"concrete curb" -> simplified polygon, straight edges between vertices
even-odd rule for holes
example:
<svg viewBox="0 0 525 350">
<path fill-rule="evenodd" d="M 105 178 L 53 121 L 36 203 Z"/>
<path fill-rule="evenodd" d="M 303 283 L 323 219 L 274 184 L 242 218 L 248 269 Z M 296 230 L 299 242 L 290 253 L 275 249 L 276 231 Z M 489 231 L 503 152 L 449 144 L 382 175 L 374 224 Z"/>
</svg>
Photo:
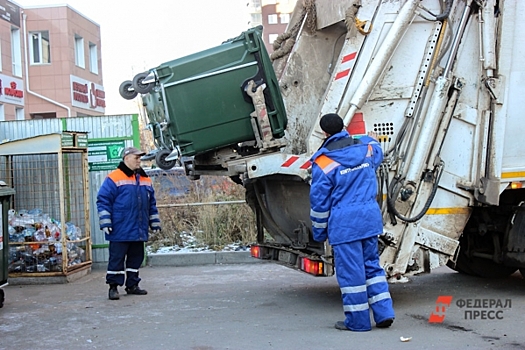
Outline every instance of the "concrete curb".
<svg viewBox="0 0 525 350">
<path fill-rule="evenodd" d="M 184 253 L 162 254 L 149 254 L 147 257 L 147 266 L 192 266 L 199 265 L 222 264 L 255 263 L 259 263 L 263 260 L 252 258 L 249 251 L 242 251 L 224 252 L 206 252 Z"/>
</svg>

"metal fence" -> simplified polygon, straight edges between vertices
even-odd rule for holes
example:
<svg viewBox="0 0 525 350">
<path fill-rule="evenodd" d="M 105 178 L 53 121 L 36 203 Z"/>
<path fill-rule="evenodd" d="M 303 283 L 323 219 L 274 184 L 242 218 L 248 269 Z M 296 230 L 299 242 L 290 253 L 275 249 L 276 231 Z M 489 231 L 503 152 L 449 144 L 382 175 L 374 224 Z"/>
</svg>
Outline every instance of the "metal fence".
<svg viewBox="0 0 525 350">
<path fill-rule="evenodd" d="M 138 146 L 139 134 L 137 115 L 118 115 L 116 116 L 80 117 L 72 118 L 32 120 L 12 121 L 0 122 L 0 141 L 15 140 L 66 131 L 88 132 L 88 142 L 95 141 L 120 140 L 124 142 L 124 146 Z M 89 171 L 89 209 L 84 212 L 89 214 L 92 244 L 94 248 L 92 258 L 94 262 L 103 262 L 108 260 L 109 253 L 103 232 L 99 230 L 99 226 L 96 205 L 96 199 L 98 191 L 109 171 Z M 52 179 L 55 173 L 48 168 L 37 173 L 33 170 L 29 170 L 22 176 L 37 176 L 38 181 L 44 181 L 50 183 L 49 188 L 50 196 L 52 191 Z M 15 197 L 19 197 L 19 193 L 25 193 L 25 189 L 13 187 L 17 191 Z M 72 198 L 71 205 L 76 205 Z M 48 200 L 43 197 L 42 201 Z M 49 200 L 56 200 L 55 197 Z M 76 209 L 72 206 L 71 210 Z"/>
</svg>

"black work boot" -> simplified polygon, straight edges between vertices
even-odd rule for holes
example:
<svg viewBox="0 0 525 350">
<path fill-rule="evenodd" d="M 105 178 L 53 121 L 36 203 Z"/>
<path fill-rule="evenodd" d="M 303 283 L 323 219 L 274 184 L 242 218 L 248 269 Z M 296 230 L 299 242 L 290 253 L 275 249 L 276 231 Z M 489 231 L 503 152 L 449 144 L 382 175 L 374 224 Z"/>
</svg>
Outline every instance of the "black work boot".
<svg viewBox="0 0 525 350">
<path fill-rule="evenodd" d="M 117 300 L 121 297 L 119 297 L 119 293 L 117 289 L 117 284 L 110 284 L 109 293 L 109 299 L 112 300 Z"/>
<path fill-rule="evenodd" d="M 146 295 L 147 293 L 147 291 L 143 289 L 140 289 L 138 285 L 135 285 L 131 287 L 126 287 L 125 289 L 128 295 L 129 294 L 142 295 Z"/>
<path fill-rule="evenodd" d="M 345 321 L 337 321 L 335 324 L 335 328 L 339 330 L 351 330 L 347 328 L 344 322 Z"/>
<path fill-rule="evenodd" d="M 394 321 L 394 319 L 390 318 L 391 319 L 387 319 L 381 322 L 376 324 L 376 327 L 379 328 L 387 328 L 391 326 Z"/>
</svg>

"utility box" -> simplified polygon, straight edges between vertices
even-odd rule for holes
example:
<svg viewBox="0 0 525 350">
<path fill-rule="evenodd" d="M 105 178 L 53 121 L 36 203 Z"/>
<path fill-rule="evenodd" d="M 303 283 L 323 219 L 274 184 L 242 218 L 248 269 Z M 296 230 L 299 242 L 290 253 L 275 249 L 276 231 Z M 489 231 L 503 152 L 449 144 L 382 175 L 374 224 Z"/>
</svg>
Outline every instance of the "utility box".
<svg viewBox="0 0 525 350">
<path fill-rule="evenodd" d="M 154 69 L 160 88 L 159 94 L 152 92 L 150 96 L 146 95 L 143 102 L 151 113 L 161 106 L 167 119 L 170 130 L 180 148 L 181 156 L 192 156 L 223 147 L 256 139 L 250 115 L 254 110 L 253 101 L 246 91 L 248 83 L 253 80 L 258 87 L 264 85 L 264 97 L 273 138 L 283 138 L 287 122 L 286 114 L 277 79 L 263 42 L 259 28 L 253 28 L 244 32 L 238 37 L 231 39 L 216 47 L 165 63 Z M 149 115 L 150 119 L 156 116 Z"/>
<path fill-rule="evenodd" d="M 0 307 L 3 307 L 4 299 L 4 292 L 2 288 L 7 285 L 8 273 L 8 259 L 9 255 L 8 234 L 8 211 L 10 208 L 10 204 L 11 196 L 15 194 L 15 190 L 9 187 L 0 187 L 0 220 L 1 224 L 0 241 Z"/>
</svg>

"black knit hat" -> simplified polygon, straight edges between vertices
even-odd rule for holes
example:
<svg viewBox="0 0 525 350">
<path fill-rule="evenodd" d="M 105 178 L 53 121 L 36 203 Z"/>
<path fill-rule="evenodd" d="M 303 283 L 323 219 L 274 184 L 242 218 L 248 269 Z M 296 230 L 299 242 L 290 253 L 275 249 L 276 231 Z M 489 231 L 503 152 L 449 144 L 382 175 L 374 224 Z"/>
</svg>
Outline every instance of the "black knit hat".
<svg viewBox="0 0 525 350">
<path fill-rule="evenodd" d="M 326 114 L 321 117 L 320 122 L 320 126 L 323 131 L 330 135 L 333 135 L 343 130 L 344 126 L 343 120 L 342 119 L 338 114 L 330 113 L 331 114 Z"/>
</svg>

